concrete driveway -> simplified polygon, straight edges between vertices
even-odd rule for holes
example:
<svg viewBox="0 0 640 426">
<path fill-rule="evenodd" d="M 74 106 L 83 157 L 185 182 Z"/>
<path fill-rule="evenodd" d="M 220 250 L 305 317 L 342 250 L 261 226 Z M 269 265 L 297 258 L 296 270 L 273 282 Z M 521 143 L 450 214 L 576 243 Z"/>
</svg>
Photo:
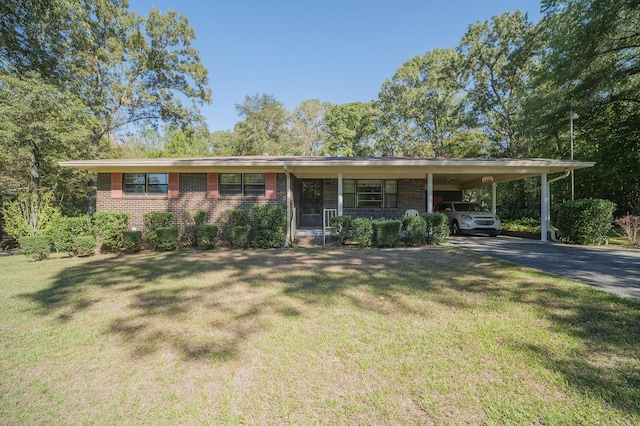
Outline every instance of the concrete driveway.
<svg viewBox="0 0 640 426">
<path fill-rule="evenodd" d="M 460 247 L 515 263 L 589 284 L 599 289 L 632 299 L 640 300 L 640 250 L 624 249 L 608 247 L 597 247 L 579 246 L 501 236 L 496 238 L 463 236 L 449 238 L 448 242 L 455 246 Z"/>
</svg>

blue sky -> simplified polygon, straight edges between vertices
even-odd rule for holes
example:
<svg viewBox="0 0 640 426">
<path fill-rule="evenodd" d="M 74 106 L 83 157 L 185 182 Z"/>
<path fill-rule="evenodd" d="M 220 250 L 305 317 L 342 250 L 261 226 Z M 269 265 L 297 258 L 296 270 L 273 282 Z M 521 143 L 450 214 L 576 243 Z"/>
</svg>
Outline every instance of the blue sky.
<svg viewBox="0 0 640 426">
<path fill-rule="evenodd" d="M 486 20 L 501 13 L 518 10 L 528 13 L 530 21 L 537 22 L 540 18 L 540 0 L 359 0 L 286 1 L 282 0 L 202 0 L 130 0 L 130 8 L 145 16 L 154 5 L 164 12 L 169 8 L 185 15 L 196 32 L 194 47 L 199 50 L 202 62 L 208 68 L 214 103 L 201 109 L 211 130 L 231 130 L 239 118 L 234 105 L 244 102 L 245 95 L 271 94 L 291 112 L 301 101 L 314 98 L 337 104 L 376 99 L 383 82 L 391 77 L 406 60 L 439 47 L 456 47 L 469 24 Z"/>
</svg>

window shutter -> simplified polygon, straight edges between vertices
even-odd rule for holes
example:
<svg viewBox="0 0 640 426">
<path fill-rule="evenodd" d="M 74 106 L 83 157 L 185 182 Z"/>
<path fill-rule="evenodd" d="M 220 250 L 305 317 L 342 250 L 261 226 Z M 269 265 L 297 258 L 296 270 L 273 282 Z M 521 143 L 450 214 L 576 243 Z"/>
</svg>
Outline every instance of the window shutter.
<svg viewBox="0 0 640 426">
<path fill-rule="evenodd" d="M 219 197 L 218 176 L 220 175 L 217 173 L 207 173 L 207 198 L 218 199 Z"/>
<path fill-rule="evenodd" d="M 168 176 L 168 198 L 179 198 L 179 173 L 169 173 Z"/>
<path fill-rule="evenodd" d="M 275 200 L 277 197 L 277 173 L 265 173 L 265 198 L 271 200 Z"/>
<path fill-rule="evenodd" d="M 111 198 L 122 198 L 123 194 L 123 173 L 111 173 Z"/>
</svg>

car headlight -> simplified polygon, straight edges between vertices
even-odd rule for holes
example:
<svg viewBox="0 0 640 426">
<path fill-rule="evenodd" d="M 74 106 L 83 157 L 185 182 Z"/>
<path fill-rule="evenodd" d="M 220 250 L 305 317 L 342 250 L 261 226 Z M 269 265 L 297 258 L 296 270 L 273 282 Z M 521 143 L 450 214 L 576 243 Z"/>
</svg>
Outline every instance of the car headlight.
<svg viewBox="0 0 640 426">
<path fill-rule="evenodd" d="M 472 220 L 472 217 L 468 215 L 464 214 L 462 214 L 461 217 L 463 220 Z"/>
</svg>

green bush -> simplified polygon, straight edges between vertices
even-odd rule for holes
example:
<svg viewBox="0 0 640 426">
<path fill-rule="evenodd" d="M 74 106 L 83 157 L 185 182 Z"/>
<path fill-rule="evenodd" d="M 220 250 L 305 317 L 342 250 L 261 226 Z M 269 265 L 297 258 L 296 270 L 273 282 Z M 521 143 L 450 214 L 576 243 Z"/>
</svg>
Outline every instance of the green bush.
<svg viewBox="0 0 640 426">
<path fill-rule="evenodd" d="M 35 260 L 43 260 L 48 258 L 51 248 L 49 238 L 45 236 L 26 236 L 19 239 L 19 244 L 23 253 L 31 257 Z"/>
<path fill-rule="evenodd" d="M 174 218 L 173 214 L 169 212 L 151 212 L 143 215 L 143 223 L 146 229 L 146 234 L 147 238 L 151 241 L 155 240 L 156 238 L 155 230 L 159 228 L 168 228 L 172 227 L 172 223 Z"/>
<path fill-rule="evenodd" d="M 201 248 L 211 249 L 215 248 L 217 241 L 218 232 L 218 228 L 216 225 L 208 224 L 201 224 L 196 227 L 196 232 L 197 246 Z"/>
<path fill-rule="evenodd" d="M 142 231 L 123 231 L 123 241 L 122 246 L 124 250 L 128 253 L 136 253 L 141 250 L 142 242 Z"/>
<path fill-rule="evenodd" d="M 102 248 L 111 251 L 118 251 L 122 246 L 123 231 L 126 230 L 129 220 L 129 213 L 111 212 L 98 212 L 94 214 L 94 224 L 96 236 L 99 238 L 103 246 Z"/>
<path fill-rule="evenodd" d="M 94 236 L 78 236 L 72 238 L 72 247 L 71 254 L 75 256 L 87 256 L 95 253 L 96 247 L 96 240 Z"/>
<path fill-rule="evenodd" d="M 573 201 L 568 201 L 554 207 L 554 217 L 553 222 L 558 229 L 561 237 L 568 242 L 572 243 L 589 245 L 594 244 L 602 244 L 606 242 L 608 232 L 612 229 L 613 217 L 613 213 L 616 207 L 615 203 L 607 200 L 599 199 L 581 199 Z"/>
<path fill-rule="evenodd" d="M 220 229 L 220 233 L 222 238 L 227 241 L 231 242 L 232 238 L 232 231 L 234 227 L 239 226 L 249 226 L 249 211 L 241 209 L 228 209 L 225 213 L 222 219 Z"/>
<path fill-rule="evenodd" d="M 370 247 L 372 243 L 371 239 L 372 221 L 366 218 L 356 218 L 351 221 L 352 227 L 352 240 L 357 243 L 359 247 L 363 248 L 366 247 Z"/>
<path fill-rule="evenodd" d="M 93 236 L 93 225 L 91 216 L 84 215 L 76 217 L 59 216 L 54 219 L 49 227 L 48 234 L 55 247 L 57 252 L 65 252 L 73 254 L 73 239 L 76 237 L 89 236 Z"/>
<path fill-rule="evenodd" d="M 250 211 L 250 216 L 252 220 L 252 230 L 255 239 L 256 247 L 261 248 L 279 248 L 283 246 L 286 238 L 286 207 L 279 205 L 261 205 L 255 204 Z"/>
<path fill-rule="evenodd" d="M 425 219 L 422 217 L 404 216 L 402 219 L 402 230 L 404 234 L 405 243 L 409 246 L 419 246 L 425 244 L 427 236 L 427 225 Z"/>
<path fill-rule="evenodd" d="M 502 221 L 502 229 L 510 231 L 518 232 L 541 233 L 542 228 L 540 219 L 537 219 L 529 217 L 520 218 Z"/>
<path fill-rule="evenodd" d="M 4 221 L 4 232 L 19 241 L 22 237 L 29 236 L 48 235 L 49 229 L 54 220 L 60 215 L 59 210 L 53 206 L 54 198 L 52 191 L 25 190 L 13 201 L 5 204 L 1 210 Z"/>
<path fill-rule="evenodd" d="M 197 227 L 201 225 L 205 224 L 208 211 L 204 210 L 193 211 L 189 210 L 184 210 L 181 217 L 182 221 L 182 234 L 181 239 L 186 245 L 197 246 Z"/>
<path fill-rule="evenodd" d="M 398 245 L 400 238 L 400 233 L 402 222 L 399 220 L 377 220 L 372 222 L 372 245 L 379 248 L 390 247 L 395 247 Z"/>
<path fill-rule="evenodd" d="M 249 240 L 250 242 L 249 233 L 249 226 L 235 226 L 231 232 L 231 238 L 230 240 L 232 247 L 236 248 L 245 249 L 249 248 Z"/>
<path fill-rule="evenodd" d="M 332 218 L 330 223 L 331 227 L 331 241 L 341 244 L 341 245 L 346 243 L 346 241 L 350 240 L 352 236 L 352 221 L 351 217 L 347 216 L 336 216 Z"/>
<path fill-rule="evenodd" d="M 177 249 L 179 245 L 178 232 L 178 227 L 161 227 L 153 230 L 153 238 L 151 241 L 155 249 L 163 251 L 169 251 Z M 149 233 L 146 235 L 149 236 Z"/>
<path fill-rule="evenodd" d="M 423 213 L 421 216 L 425 221 L 427 228 L 425 243 L 431 245 L 440 244 L 446 242 L 450 234 L 450 230 L 448 222 L 448 218 L 445 214 L 437 212 L 431 213 Z"/>
</svg>

